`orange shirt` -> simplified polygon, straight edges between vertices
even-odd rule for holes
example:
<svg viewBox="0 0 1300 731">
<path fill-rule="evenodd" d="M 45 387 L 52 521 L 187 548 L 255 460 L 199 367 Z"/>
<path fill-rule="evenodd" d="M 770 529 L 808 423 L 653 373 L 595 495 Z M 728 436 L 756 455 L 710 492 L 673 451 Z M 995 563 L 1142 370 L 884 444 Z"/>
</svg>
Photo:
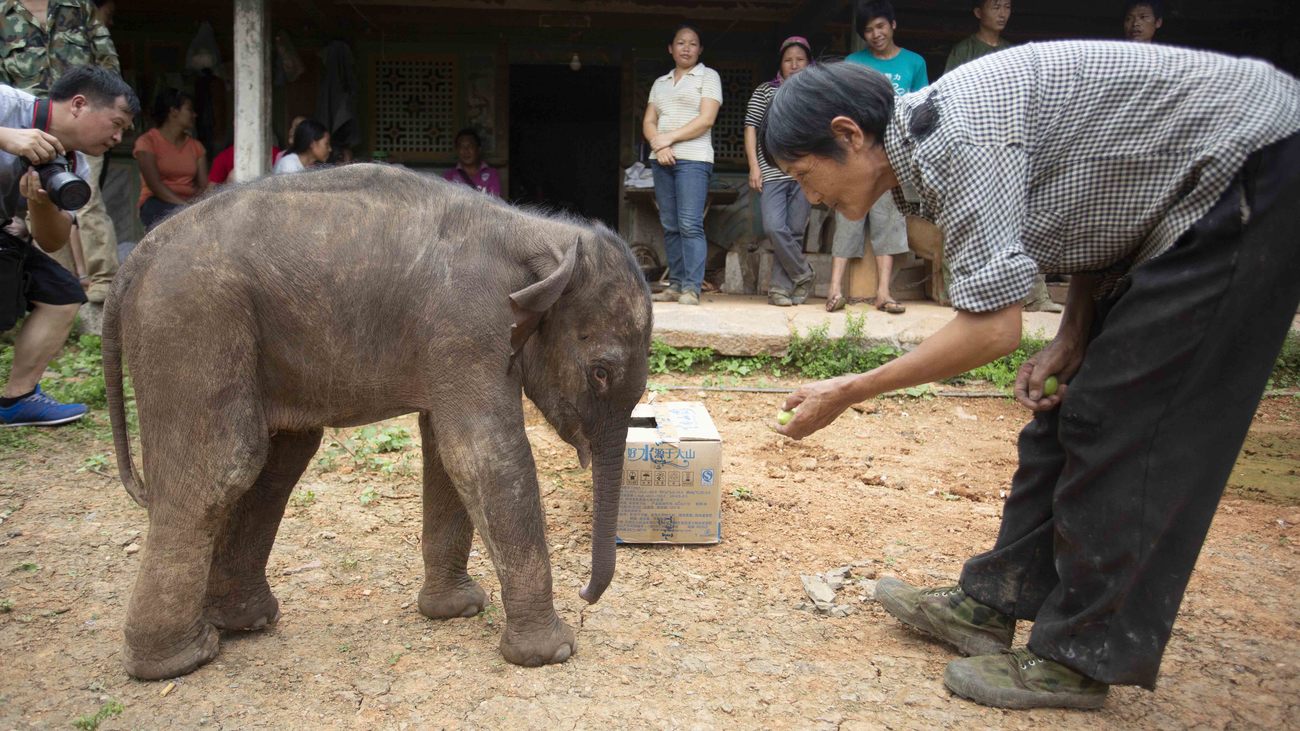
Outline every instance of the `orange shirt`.
<svg viewBox="0 0 1300 731">
<path fill-rule="evenodd" d="M 188 135 L 180 146 L 174 145 L 163 137 L 156 127 L 140 136 L 135 143 L 133 155 L 138 159 L 141 152 L 148 152 L 154 155 L 162 182 L 175 194 L 187 200 L 194 195 L 199 159 L 205 155 L 205 147 Z M 141 205 L 153 194 L 141 175 L 141 195 L 137 205 Z"/>
</svg>

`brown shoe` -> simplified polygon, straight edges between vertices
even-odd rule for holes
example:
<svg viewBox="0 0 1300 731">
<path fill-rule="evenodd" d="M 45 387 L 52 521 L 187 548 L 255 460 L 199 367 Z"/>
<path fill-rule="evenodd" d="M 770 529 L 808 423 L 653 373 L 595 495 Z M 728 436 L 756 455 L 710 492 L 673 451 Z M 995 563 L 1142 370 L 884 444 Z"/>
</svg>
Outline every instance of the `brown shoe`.
<svg viewBox="0 0 1300 731">
<path fill-rule="evenodd" d="M 661 302 L 677 302 L 683 292 L 679 287 L 671 286 L 666 289 L 651 296 L 652 301 Z"/>
</svg>

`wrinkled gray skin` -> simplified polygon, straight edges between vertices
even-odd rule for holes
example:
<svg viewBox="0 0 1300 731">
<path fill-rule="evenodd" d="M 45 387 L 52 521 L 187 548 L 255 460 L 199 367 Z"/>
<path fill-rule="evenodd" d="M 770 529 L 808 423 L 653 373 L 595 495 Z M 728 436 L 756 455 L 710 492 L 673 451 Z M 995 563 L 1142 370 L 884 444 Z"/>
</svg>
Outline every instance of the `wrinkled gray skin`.
<svg viewBox="0 0 1300 731">
<path fill-rule="evenodd" d="M 486 594 L 465 572 L 473 530 L 480 532 L 498 572 L 507 622 L 499 648 L 507 661 L 528 666 L 562 662 L 576 650 L 574 633 L 555 613 L 544 520 L 520 396 L 521 388 L 593 472 L 592 577 L 582 596 L 594 603 L 612 579 L 619 486 L 627 419 L 645 387 L 652 312 L 645 281 L 623 241 L 603 227 L 529 213 L 459 186 L 390 167 L 358 165 L 270 178 L 208 198 L 171 218 L 146 237 L 120 271 L 105 309 L 103 351 L 118 462 L 127 491 L 148 509 L 149 531 L 125 625 L 124 666 L 133 677 L 152 680 L 184 674 L 217 656 L 219 630 L 259 630 L 280 616 L 264 570 L 290 492 L 319 445 L 324 426 L 353 426 L 418 411 L 424 458 L 423 584 L 418 609 L 430 618 L 472 617 L 486 607 Z M 138 408 L 143 480 L 132 464 L 122 404 L 122 355 L 131 370 Z"/>
</svg>

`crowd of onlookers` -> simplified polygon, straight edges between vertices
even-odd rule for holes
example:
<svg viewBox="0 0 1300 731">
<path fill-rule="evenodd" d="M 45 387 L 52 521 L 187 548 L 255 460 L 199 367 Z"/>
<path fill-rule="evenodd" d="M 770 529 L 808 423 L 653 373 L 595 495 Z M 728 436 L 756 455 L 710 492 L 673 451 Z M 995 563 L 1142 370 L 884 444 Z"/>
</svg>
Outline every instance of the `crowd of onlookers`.
<svg viewBox="0 0 1300 731">
<path fill-rule="evenodd" d="M 703 45 L 699 29 L 686 23 L 677 29 L 668 48 L 675 69 L 654 81 L 642 129 L 654 157 L 651 164 L 668 265 L 668 286 L 653 298 L 696 306 L 703 286 L 707 246 L 702 228 L 714 155 L 710 132 L 723 101 L 720 76 L 700 61 Z M 808 298 L 816 277 L 804 254 L 804 235 L 811 204 L 800 192 L 797 182 L 765 159 L 757 133 L 773 95 L 784 80 L 815 62 L 816 55 L 805 37 L 792 35 L 779 45 L 775 77 L 759 85 L 749 99 L 745 121 L 745 143 L 751 189 L 759 194 L 763 228 L 772 246 L 774 259 L 767 301 L 776 306 L 799 305 Z M 876 265 L 876 292 L 868 301 L 884 313 L 899 314 L 906 310 L 891 293 L 894 256 L 909 251 L 906 221 L 888 192 L 879 199 L 865 220 L 853 221 L 837 213 L 826 309 L 833 312 L 845 307 L 844 278 L 850 259 L 863 257 L 869 240 Z M 860 0 L 855 6 L 856 32 L 867 47 L 848 55 L 844 61 L 865 65 L 887 76 L 898 96 L 917 91 L 930 84 L 925 58 L 896 44 L 897 21 L 894 6 L 887 0 Z M 1011 46 L 1002 36 L 1011 15 L 1012 0 L 970 0 L 978 30 L 952 47 L 943 70 L 945 74 L 965 63 Z M 1150 42 L 1163 22 L 1161 0 L 1130 0 L 1125 4 L 1124 35 L 1132 40 Z M 1050 299 L 1044 277 L 1040 276 L 1025 302 L 1026 309 L 1059 312 L 1062 308 Z"/>
<path fill-rule="evenodd" d="M 85 145 L 69 164 L 91 184 L 89 202 L 72 216 L 66 237 L 43 250 L 29 245 L 46 220 L 26 203 L 31 177 L 24 172 L 29 163 L 48 161 L 47 153 L 8 140 L 13 148 L 0 151 L 10 175 L 0 175 L 0 195 L 8 200 L 1 213 L 5 224 L 0 241 L 24 268 L 13 276 L 29 284 L 7 305 L 14 317 L 0 317 L 0 329 L 7 330 L 28 312 L 27 324 L 15 343 L 14 366 L 0 398 L 0 425 L 65 423 L 86 413 L 81 404 L 61 404 L 40 392 L 38 378 L 69 332 L 81 302 L 103 303 L 118 267 L 118 243 L 100 191 L 106 149 L 95 152 Z M 654 298 L 698 305 L 704 274 L 706 247 L 703 221 L 714 156 L 710 132 L 723 101 L 721 78 L 701 61 L 703 43 L 698 28 L 682 24 L 667 47 L 675 68 L 654 81 L 643 122 L 668 260 L 669 286 Z M 115 0 L 14 0 L 0 5 L 0 25 L 8 46 L 0 68 L 0 83 L 29 95 L 5 98 L 19 107 L 50 96 L 60 78 L 79 66 L 94 66 L 121 78 L 111 34 Z M 795 180 L 765 159 L 758 134 L 769 102 L 783 81 L 815 62 L 816 53 L 806 38 L 792 35 L 777 48 L 775 75 L 755 89 L 747 105 L 745 141 L 751 188 L 761 195 L 762 220 L 776 256 L 768 296 L 773 305 L 802 304 L 811 293 L 815 275 L 804 254 L 803 238 L 811 207 Z M 209 170 L 208 151 L 195 137 L 195 99 L 183 91 L 167 87 L 156 94 L 151 112 L 153 126 L 136 138 L 133 154 L 140 172 L 139 218 L 146 232 L 213 186 L 227 183 L 235 165 L 233 145 L 216 154 Z M 844 275 L 849 259 L 863 256 L 869 240 L 878 271 L 875 307 L 891 314 L 905 310 L 890 292 L 893 257 L 908 250 L 906 222 L 889 195 L 884 195 L 864 222 L 838 217 L 826 309 L 833 311 L 845 306 Z M 867 46 L 845 60 L 870 66 L 887 76 L 900 96 L 928 85 L 928 73 L 922 57 L 895 44 L 896 16 L 889 1 L 858 2 L 856 31 Z M 298 116 L 289 127 L 284 149 L 271 145 L 273 174 L 290 174 L 333 160 L 330 132 L 320 121 Z M 1011 13 L 1011 0 L 972 0 L 978 31 L 953 47 L 944 71 L 1010 45 L 1001 37 Z M 464 129 L 455 136 L 456 163 L 443 177 L 495 196 L 502 196 L 499 173 L 481 159 L 482 142 L 474 129 Z M 1124 30 L 1129 39 L 1149 41 L 1163 21 L 1159 0 L 1127 2 Z M 1054 309 L 1041 282 L 1026 305 Z M 139 112 L 134 93 L 123 84 L 130 113 Z M 99 78 L 97 91 L 112 103 L 111 85 Z M 30 285 L 40 277 L 49 278 L 44 289 Z M 48 258 L 67 271 L 43 266 Z"/>
</svg>

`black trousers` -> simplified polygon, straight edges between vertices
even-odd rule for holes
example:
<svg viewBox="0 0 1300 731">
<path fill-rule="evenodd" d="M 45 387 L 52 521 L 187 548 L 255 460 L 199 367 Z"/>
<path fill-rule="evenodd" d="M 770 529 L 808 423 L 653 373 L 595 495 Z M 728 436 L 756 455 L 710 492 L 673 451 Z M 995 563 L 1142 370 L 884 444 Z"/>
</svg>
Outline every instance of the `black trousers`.
<svg viewBox="0 0 1300 731">
<path fill-rule="evenodd" d="M 1116 296 L 1099 307 L 1084 361 L 1059 409 L 1037 415 L 1019 436 L 1019 461 L 994 549 L 967 561 L 959 583 L 969 595 L 1005 614 L 1034 621 L 1029 648 L 1101 682 L 1153 687 L 1189 577 L 1300 299 L 1300 134 L 1255 153 L 1217 204 L 1166 253 L 1136 268 Z M 1251 213 L 1243 224 L 1243 202 Z"/>
</svg>

